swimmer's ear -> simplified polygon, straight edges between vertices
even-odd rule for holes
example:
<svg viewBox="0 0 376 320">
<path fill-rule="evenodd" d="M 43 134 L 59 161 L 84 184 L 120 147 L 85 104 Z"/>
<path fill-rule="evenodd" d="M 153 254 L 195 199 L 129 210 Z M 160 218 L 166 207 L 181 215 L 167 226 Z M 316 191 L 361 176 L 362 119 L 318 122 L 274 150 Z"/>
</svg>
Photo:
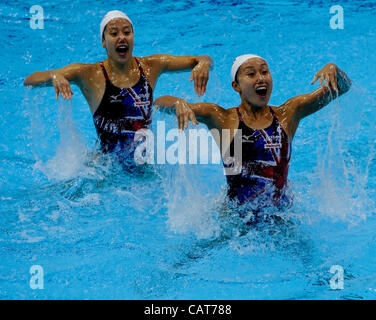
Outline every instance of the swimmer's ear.
<svg viewBox="0 0 376 320">
<path fill-rule="evenodd" d="M 241 90 L 238 84 L 234 81 L 233 80 L 232 85 L 233 89 L 237 92 L 240 93 Z"/>
</svg>

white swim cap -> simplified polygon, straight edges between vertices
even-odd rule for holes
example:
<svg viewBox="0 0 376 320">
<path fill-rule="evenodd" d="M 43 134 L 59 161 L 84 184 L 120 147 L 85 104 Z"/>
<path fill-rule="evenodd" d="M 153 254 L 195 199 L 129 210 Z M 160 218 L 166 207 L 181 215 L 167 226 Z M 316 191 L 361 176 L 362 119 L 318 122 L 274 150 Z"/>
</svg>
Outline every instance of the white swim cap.
<svg viewBox="0 0 376 320">
<path fill-rule="evenodd" d="M 116 18 L 123 18 L 129 21 L 133 28 L 133 24 L 129 17 L 124 13 L 118 10 L 108 11 L 107 13 L 102 20 L 100 24 L 100 36 L 102 40 L 103 32 L 107 24 L 112 20 Z"/>
<path fill-rule="evenodd" d="M 264 60 L 266 60 L 265 59 L 257 55 L 251 54 L 247 54 L 239 56 L 234 60 L 231 70 L 231 75 L 232 81 L 235 81 L 235 77 L 238 70 L 243 63 L 248 60 L 252 58 L 260 58 Z"/>
</svg>

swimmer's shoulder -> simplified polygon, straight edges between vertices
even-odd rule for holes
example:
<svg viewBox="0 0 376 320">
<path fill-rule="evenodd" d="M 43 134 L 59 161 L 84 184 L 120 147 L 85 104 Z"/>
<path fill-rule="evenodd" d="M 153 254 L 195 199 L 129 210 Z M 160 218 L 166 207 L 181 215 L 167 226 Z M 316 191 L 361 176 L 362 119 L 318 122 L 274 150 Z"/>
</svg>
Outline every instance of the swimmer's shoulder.
<svg viewBox="0 0 376 320">
<path fill-rule="evenodd" d="M 190 108 L 195 114 L 198 121 L 205 123 L 208 127 L 210 129 L 216 128 L 221 129 L 227 128 L 227 124 L 229 111 L 216 104 L 212 103 L 204 102 L 199 102 L 195 103 L 189 103 Z"/>
<path fill-rule="evenodd" d="M 234 128 L 238 126 L 238 115 L 235 107 L 228 108 L 224 108 L 220 106 L 215 104 L 211 104 L 211 108 L 213 109 L 213 114 L 216 121 L 218 127 L 222 129 L 230 129 Z"/>
<path fill-rule="evenodd" d="M 218 104 L 206 102 L 198 102 L 196 103 L 190 103 L 191 108 L 195 111 L 204 114 L 215 116 L 217 115 L 226 116 L 229 114 L 229 111 L 218 105 Z"/>
<path fill-rule="evenodd" d="M 99 61 L 94 63 L 88 64 L 81 63 L 80 66 L 84 76 L 87 75 L 97 74 L 101 74 L 102 72 L 101 66 Z"/>
<path fill-rule="evenodd" d="M 294 122 L 294 114 L 293 109 L 290 105 L 290 104 L 286 102 L 280 106 L 270 106 L 272 110 L 275 114 L 278 121 L 282 127 L 285 132 L 286 132 L 290 139 L 293 139 L 294 134 L 296 130 L 296 126 Z"/>
<path fill-rule="evenodd" d="M 155 57 L 158 55 L 151 55 L 153 56 L 139 57 L 135 57 L 140 64 L 148 80 L 152 87 L 153 89 L 155 86 L 158 78 L 161 73 L 162 70 L 159 58 Z"/>
<path fill-rule="evenodd" d="M 175 56 L 168 54 L 153 54 L 153 55 L 142 57 L 137 58 L 140 62 L 143 68 L 149 69 L 153 73 L 155 72 L 160 73 L 167 68 L 167 70 L 172 71 L 185 69 L 181 67 L 181 64 L 185 65 L 186 63 L 184 56 Z"/>
<path fill-rule="evenodd" d="M 94 64 L 76 63 L 72 63 L 62 68 L 57 70 L 58 71 L 62 71 L 63 73 L 64 74 L 70 78 L 84 78 L 89 74 L 99 68 L 99 64 Z"/>
<path fill-rule="evenodd" d="M 275 114 L 276 115 L 278 120 L 289 118 L 293 115 L 294 108 L 293 110 L 292 106 L 288 103 L 290 102 L 288 101 L 279 106 L 273 106 L 269 105 L 269 106 Z"/>
<path fill-rule="evenodd" d="M 140 63 L 143 68 L 148 70 L 149 69 L 153 69 L 160 66 L 161 64 L 161 59 L 163 59 L 163 55 L 159 54 L 154 54 L 154 55 L 142 57 L 135 57 Z"/>
<path fill-rule="evenodd" d="M 81 75 L 86 72 L 90 70 L 95 64 L 76 63 L 75 63 L 74 63 L 65 67 L 76 71 L 77 73 Z"/>
<path fill-rule="evenodd" d="M 142 57 L 136 57 L 140 62 L 150 66 L 162 64 L 164 61 L 165 60 L 169 59 L 170 55 L 164 54 L 153 54 L 153 55 Z"/>
<path fill-rule="evenodd" d="M 237 126 L 239 122 L 239 117 L 237 109 L 239 107 L 232 107 L 230 108 L 224 110 L 226 110 L 226 114 L 227 122 L 231 128 Z"/>
<path fill-rule="evenodd" d="M 81 81 L 84 84 L 96 83 L 98 80 L 103 78 L 103 72 L 100 65 L 100 61 L 95 63 L 89 63 L 91 64 L 83 63 L 76 63 L 74 64 L 78 71 L 78 74 Z"/>
<path fill-rule="evenodd" d="M 269 105 L 269 106 L 273 112 L 277 115 L 277 117 L 282 115 L 285 111 L 284 109 L 284 105 L 279 106 L 275 106 Z"/>
<path fill-rule="evenodd" d="M 227 116 L 234 117 L 234 116 L 238 117 L 237 108 L 239 107 L 231 107 L 226 109 L 222 108 L 223 109 L 223 113 Z"/>
</svg>

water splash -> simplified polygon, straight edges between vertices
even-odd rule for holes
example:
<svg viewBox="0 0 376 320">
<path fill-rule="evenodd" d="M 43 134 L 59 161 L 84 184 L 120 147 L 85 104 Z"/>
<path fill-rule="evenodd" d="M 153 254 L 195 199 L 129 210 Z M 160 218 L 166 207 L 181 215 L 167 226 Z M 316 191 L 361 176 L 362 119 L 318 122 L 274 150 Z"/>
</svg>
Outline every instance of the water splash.
<svg viewBox="0 0 376 320">
<path fill-rule="evenodd" d="M 339 220 L 352 224 L 356 224 L 366 219 L 372 212 L 374 207 L 374 203 L 369 194 L 367 186 L 369 178 L 369 169 L 375 154 L 374 144 L 371 138 L 372 127 L 368 127 L 363 121 L 367 116 L 367 111 L 370 101 L 363 101 L 365 96 L 359 94 L 360 88 L 354 87 L 351 95 L 338 99 L 330 105 L 330 110 L 331 114 L 327 139 L 323 139 L 323 144 L 319 146 L 317 153 L 318 160 L 318 164 L 317 168 L 320 179 L 320 184 L 316 191 L 317 202 L 319 210 L 325 216 L 335 221 Z M 357 100 L 350 98 L 356 96 Z M 363 157 L 359 155 L 363 153 Z"/>
<path fill-rule="evenodd" d="M 218 214 L 215 210 L 215 198 L 212 194 L 204 192 L 205 186 L 200 184 L 197 171 L 190 167 L 182 165 L 169 168 L 171 169 L 169 177 L 165 178 L 163 183 L 167 200 L 167 207 L 168 219 L 167 223 L 171 231 L 178 233 L 193 233 L 199 239 L 217 237 L 219 233 L 219 225 L 216 219 Z"/>
<path fill-rule="evenodd" d="M 38 169 L 44 173 L 49 179 L 60 180 L 67 180 L 75 177 L 84 169 L 84 165 L 87 158 L 87 152 L 86 147 L 82 140 L 72 116 L 73 110 L 73 104 L 70 100 L 69 102 L 59 102 L 58 117 L 58 125 L 60 136 L 60 140 L 54 156 L 46 162 L 39 159 L 33 168 Z"/>
</svg>

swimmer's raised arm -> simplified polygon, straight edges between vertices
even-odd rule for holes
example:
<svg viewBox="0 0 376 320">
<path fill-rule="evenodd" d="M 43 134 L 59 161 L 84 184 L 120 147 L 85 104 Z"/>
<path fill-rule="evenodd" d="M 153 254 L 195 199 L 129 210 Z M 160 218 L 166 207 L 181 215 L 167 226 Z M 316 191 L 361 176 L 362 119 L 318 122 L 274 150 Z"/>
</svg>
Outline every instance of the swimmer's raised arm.
<svg viewBox="0 0 376 320">
<path fill-rule="evenodd" d="M 291 116 L 293 125 L 292 128 L 294 133 L 300 120 L 309 115 L 314 113 L 322 108 L 339 96 L 345 93 L 350 89 L 351 81 L 345 73 L 334 64 L 329 63 L 316 73 L 311 83 L 311 84 L 315 83 L 319 79 L 321 79 L 319 83 L 321 87 L 310 93 L 297 96 L 288 100 L 280 107 L 285 108 L 287 115 Z"/>
<path fill-rule="evenodd" d="M 73 94 L 69 82 L 73 82 L 73 83 L 77 84 L 81 81 L 81 76 L 84 72 L 86 64 L 79 63 L 75 63 L 59 69 L 55 70 L 50 70 L 42 72 L 35 72 L 27 77 L 24 82 L 24 86 L 30 86 L 34 87 L 41 86 L 54 86 L 56 94 L 56 98 L 58 98 L 59 92 L 64 99 L 70 99 Z"/>
<path fill-rule="evenodd" d="M 211 58 L 207 55 L 197 56 L 175 56 L 167 54 L 157 54 L 147 57 L 143 58 L 145 62 L 149 64 L 153 67 L 151 72 L 155 73 L 154 77 L 158 77 L 162 73 L 167 72 L 180 71 L 192 69 L 190 81 L 194 80 L 194 88 L 197 94 L 200 96 L 204 94 L 206 90 L 206 86 L 209 78 L 209 71 L 211 66 L 213 66 L 213 62 Z"/>
<path fill-rule="evenodd" d="M 177 116 L 179 129 L 182 130 L 188 127 L 189 118 L 193 124 L 198 124 L 198 121 L 202 122 L 207 125 L 209 129 L 216 128 L 221 128 L 221 123 L 225 123 L 224 122 L 226 110 L 219 106 L 215 104 L 211 103 L 189 103 L 183 99 L 171 96 L 163 96 L 154 101 L 154 105 L 160 108 L 160 110 L 170 113 L 175 112 Z"/>
</svg>

